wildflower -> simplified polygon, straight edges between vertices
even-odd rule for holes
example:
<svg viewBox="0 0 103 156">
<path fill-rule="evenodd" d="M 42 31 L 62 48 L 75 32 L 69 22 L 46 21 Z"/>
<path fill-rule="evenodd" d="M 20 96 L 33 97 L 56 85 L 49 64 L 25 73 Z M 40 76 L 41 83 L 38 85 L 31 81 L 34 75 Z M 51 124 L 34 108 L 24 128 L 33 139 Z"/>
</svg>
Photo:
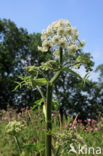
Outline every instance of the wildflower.
<svg viewBox="0 0 103 156">
<path fill-rule="evenodd" d="M 90 122 L 88 122 L 89 127 L 90 126 Z"/>
<path fill-rule="evenodd" d="M 63 27 L 59 27 L 57 33 L 59 35 L 60 35 L 64 34 L 64 30 L 65 31 Z"/>
<path fill-rule="evenodd" d="M 42 112 L 42 110 L 40 110 L 39 113 L 40 115 Z"/>
<path fill-rule="evenodd" d="M 66 44 L 64 39 L 62 37 L 59 41 L 59 46 L 61 47 L 65 47 Z"/>
<path fill-rule="evenodd" d="M 76 130 L 76 126 L 73 126 L 73 129 Z"/>
<path fill-rule="evenodd" d="M 26 109 L 24 108 L 19 109 L 22 111 L 23 111 Z"/>
<path fill-rule="evenodd" d="M 20 132 L 24 127 L 24 126 L 21 122 L 14 120 L 15 121 L 10 121 L 8 125 L 6 126 L 6 130 L 8 134 L 14 134 Z"/>
<path fill-rule="evenodd" d="M 89 130 L 93 131 L 93 128 L 92 128 Z"/>
<path fill-rule="evenodd" d="M 69 126 L 65 125 L 64 128 L 67 128 Z"/>
<path fill-rule="evenodd" d="M 95 123 L 96 122 L 93 118 L 92 121 L 92 123 Z"/>
<path fill-rule="evenodd" d="M 70 123 L 69 126 L 72 126 L 72 123 Z"/>
<path fill-rule="evenodd" d="M 2 113 L 6 113 L 6 111 L 4 110 L 2 110 Z"/>
<path fill-rule="evenodd" d="M 85 131 L 87 134 L 88 132 L 88 128 L 85 128 L 84 132 Z"/>
<path fill-rule="evenodd" d="M 45 48 L 49 49 L 52 45 L 50 41 L 46 40 L 45 39 L 42 43 L 42 46 Z"/>
<path fill-rule="evenodd" d="M 52 42 L 55 44 L 58 44 L 60 39 L 61 38 L 57 35 L 52 38 Z"/>
<path fill-rule="evenodd" d="M 82 122 L 82 120 L 80 119 L 78 119 L 78 122 Z"/>
<path fill-rule="evenodd" d="M 57 142 L 61 141 L 59 140 L 61 139 L 57 138 Z"/>
<path fill-rule="evenodd" d="M 88 122 L 91 122 L 93 120 L 89 119 L 88 118 Z"/>
<path fill-rule="evenodd" d="M 72 54 L 76 52 L 78 48 L 76 45 L 70 45 L 69 47 L 68 45 L 69 54 Z"/>
<path fill-rule="evenodd" d="M 47 33 L 50 37 L 52 34 L 52 27 L 49 25 L 47 28 Z"/>
<path fill-rule="evenodd" d="M 69 35 L 70 35 L 72 31 L 71 27 L 67 27 L 65 33 Z"/>
<path fill-rule="evenodd" d="M 57 57 L 59 57 L 59 50 L 58 49 L 54 51 L 53 55 Z"/>
<path fill-rule="evenodd" d="M 54 52 L 56 51 L 54 50 L 59 50 L 60 47 L 62 47 L 64 51 L 65 48 L 65 52 L 71 52 L 69 53 L 74 54 L 77 50 L 82 48 L 85 44 L 85 41 L 80 42 L 79 40 L 78 42 L 78 38 L 79 34 L 77 30 L 77 28 L 75 28 L 71 27 L 71 26 L 68 20 L 65 20 L 61 19 L 61 20 L 54 22 L 50 25 L 47 28 L 47 30 L 43 30 L 42 33 L 41 37 L 42 43 L 42 47 L 38 47 L 38 51 L 39 50 L 42 52 L 48 52 L 46 51 L 50 50 Z"/>
<path fill-rule="evenodd" d="M 5 120 L 10 120 L 10 117 L 8 116 L 3 118 Z"/>
<path fill-rule="evenodd" d="M 95 131 L 98 131 L 98 128 L 95 128 Z"/>
<path fill-rule="evenodd" d="M 81 47 L 85 46 L 85 42 L 84 39 L 81 43 Z"/>
<path fill-rule="evenodd" d="M 51 115 L 52 117 L 56 115 L 54 114 L 53 112 Z"/>
<path fill-rule="evenodd" d="M 32 139 L 33 142 L 37 142 L 37 140 L 34 136 Z"/>
</svg>

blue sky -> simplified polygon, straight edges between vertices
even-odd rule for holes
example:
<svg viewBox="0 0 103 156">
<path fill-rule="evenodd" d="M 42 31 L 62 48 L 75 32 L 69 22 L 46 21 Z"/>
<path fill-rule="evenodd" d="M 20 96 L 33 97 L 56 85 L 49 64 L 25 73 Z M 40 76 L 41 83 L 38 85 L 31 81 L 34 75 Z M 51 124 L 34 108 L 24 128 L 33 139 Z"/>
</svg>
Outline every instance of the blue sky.
<svg viewBox="0 0 103 156">
<path fill-rule="evenodd" d="M 86 45 L 84 49 L 85 51 L 90 52 L 94 59 L 95 63 L 95 67 L 98 65 L 103 63 L 103 0 L 1 0 L 0 3 L 0 18 L 5 18 L 10 19 L 15 22 L 18 27 L 22 27 L 27 29 L 29 33 L 37 32 L 41 32 L 43 28 L 44 29 L 50 24 L 54 21 L 61 19 L 61 18 L 69 20 L 72 26 L 76 26 L 78 29 L 80 35 L 80 39 L 86 41 Z M 98 78 L 96 74 L 92 73 L 92 78 L 94 79 Z M 82 75 L 84 71 L 85 70 L 82 71 Z"/>
</svg>

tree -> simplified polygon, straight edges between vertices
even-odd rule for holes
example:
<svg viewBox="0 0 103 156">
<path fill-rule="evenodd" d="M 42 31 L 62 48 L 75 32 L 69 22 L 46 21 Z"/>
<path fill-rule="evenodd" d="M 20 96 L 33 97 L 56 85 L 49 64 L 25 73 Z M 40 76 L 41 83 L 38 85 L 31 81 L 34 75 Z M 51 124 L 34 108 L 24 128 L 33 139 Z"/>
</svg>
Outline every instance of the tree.
<svg viewBox="0 0 103 156">
<path fill-rule="evenodd" d="M 27 30 L 26 30 L 22 28 L 18 28 L 15 24 L 15 23 L 10 20 L 4 19 L 0 19 L 0 91 L 0 108 L 5 108 L 5 110 L 8 104 L 9 104 L 14 107 L 17 106 L 17 107 L 21 107 L 24 105 L 33 105 L 34 102 L 39 96 L 38 92 L 35 90 L 30 91 L 32 90 L 26 88 L 21 90 L 17 90 L 16 92 L 12 92 L 12 91 L 16 85 L 15 81 L 17 81 L 18 80 L 17 75 L 19 75 L 23 76 L 25 73 L 25 71 L 23 69 L 24 66 L 33 65 L 38 65 L 36 62 L 39 55 L 37 48 L 38 44 L 40 45 L 41 43 L 40 35 L 39 33 L 35 34 L 28 34 Z M 45 59 L 45 57 L 44 55 L 41 59 L 41 60 Z M 39 61 L 40 63 L 40 58 Z"/>
<path fill-rule="evenodd" d="M 24 29 L 20 28 L 19 30 L 14 23 L 9 20 L 3 19 L 4 20 L 0 20 L 0 88 L 1 92 L 0 94 L 1 104 L 1 108 L 6 108 L 6 105 L 9 104 L 13 105 L 12 100 L 14 96 L 14 94 L 12 91 L 15 85 L 14 83 L 15 77 L 20 66 L 20 58 L 18 61 L 18 54 L 20 57 L 20 53 L 26 51 L 26 46 L 24 45 L 28 43 L 27 37 L 28 39 L 27 33 Z"/>
<path fill-rule="evenodd" d="M 87 82 L 84 86 L 81 84 L 81 80 L 76 77 L 77 76 L 70 74 L 72 73 L 63 72 L 59 78 L 57 82 L 54 87 L 54 94 L 59 100 L 59 111 L 61 122 L 61 128 L 62 130 L 63 118 L 64 115 L 67 119 L 67 115 L 79 114 L 78 115 L 80 116 L 77 116 L 83 119 L 85 115 L 85 119 L 88 117 L 87 113 L 84 113 L 84 109 L 83 108 L 85 101 L 86 103 L 87 97 L 86 95 L 82 95 L 83 89 L 84 88 L 88 85 Z M 80 52 L 82 53 L 78 55 L 82 57 L 81 58 L 86 60 L 83 65 L 84 65 L 84 70 L 88 71 L 87 72 L 92 70 L 92 67 L 94 64 L 90 55 L 90 53 L 86 53 Z M 76 68 L 80 68 L 78 67 L 81 65 L 77 64 Z M 69 57 L 70 60 L 74 58 L 71 57 L 71 58 Z M 75 97 L 77 96 L 78 98 Z M 77 55 L 76 57 L 78 57 Z"/>
</svg>

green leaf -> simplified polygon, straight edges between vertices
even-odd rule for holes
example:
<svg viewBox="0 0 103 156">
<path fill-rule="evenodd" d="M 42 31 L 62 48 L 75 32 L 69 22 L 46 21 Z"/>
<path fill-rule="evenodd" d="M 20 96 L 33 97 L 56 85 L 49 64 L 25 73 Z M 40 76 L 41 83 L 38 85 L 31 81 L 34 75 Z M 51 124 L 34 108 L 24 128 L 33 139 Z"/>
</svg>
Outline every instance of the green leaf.
<svg viewBox="0 0 103 156">
<path fill-rule="evenodd" d="M 39 105 L 34 105 L 32 108 L 32 110 L 35 110 L 38 106 Z"/>
<path fill-rule="evenodd" d="M 28 145 L 24 145 L 24 149 L 25 149 L 30 152 L 33 151 L 37 151 L 37 145 L 35 144 L 30 144 Z"/>
<path fill-rule="evenodd" d="M 37 100 L 34 102 L 35 104 L 40 106 L 43 101 L 44 103 L 44 99 L 42 98 L 38 100 Z"/>
<path fill-rule="evenodd" d="M 22 80 L 24 79 L 22 76 L 18 75 L 17 76 L 18 78 Z"/>
<path fill-rule="evenodd" d="M 41 86 L 47 85 L 48 82 L 47 81 L 45 78 L 41 78 L 37 79 L 34 79 L 34 80 L 36 84 L 36 85 Z"/>
<path fill-rule="evenodd" d="M 17 85 L 12 91 L 13 92 L 15 92 L 20 86 L 21 85 Z"/>
<path fill-rule="evenodd" d="M 87 73 L 83 78 L 84 85 L 88 82 L 89 74 Z"/>
<path fill-rule="evenodd" d="M 41 103 L 45 101 L 44 100 L 43 98 L 40 99 L 35 101 L 34 104 L 35 104 L 32 109 L 33 110 L 34 110 L 39 106 L 41 106 Z"/>
<path fill-rule="evenodd" d="M 80 79 L 83 80 L 83 79 L 79 74 L 72 70 L 67 67 L 66 67 L 61 70 L 63 71 L 65 71 L 69 72 Z"/>
</svg>

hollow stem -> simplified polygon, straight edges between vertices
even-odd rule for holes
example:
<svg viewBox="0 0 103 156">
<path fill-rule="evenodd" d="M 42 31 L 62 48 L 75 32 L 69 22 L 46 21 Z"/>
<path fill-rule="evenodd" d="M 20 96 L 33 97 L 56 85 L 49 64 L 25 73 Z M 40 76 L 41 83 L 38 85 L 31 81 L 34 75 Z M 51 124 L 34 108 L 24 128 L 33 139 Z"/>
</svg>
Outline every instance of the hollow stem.
<svg viewBox="0 0 103 156">
<path fill-rule="evenodd" d="M 48 83 L 47 90 L 47 95 L 46 110 L 46 129 L 45 144 L 46 144 L 45 148 L 46 146 L 45 151 L 45 156 L 51 156 L 51 132 L 52 128 L 51 119 L 51 110 L 52 96 L 52 84 L 50 83 Z"/>
</svg>

